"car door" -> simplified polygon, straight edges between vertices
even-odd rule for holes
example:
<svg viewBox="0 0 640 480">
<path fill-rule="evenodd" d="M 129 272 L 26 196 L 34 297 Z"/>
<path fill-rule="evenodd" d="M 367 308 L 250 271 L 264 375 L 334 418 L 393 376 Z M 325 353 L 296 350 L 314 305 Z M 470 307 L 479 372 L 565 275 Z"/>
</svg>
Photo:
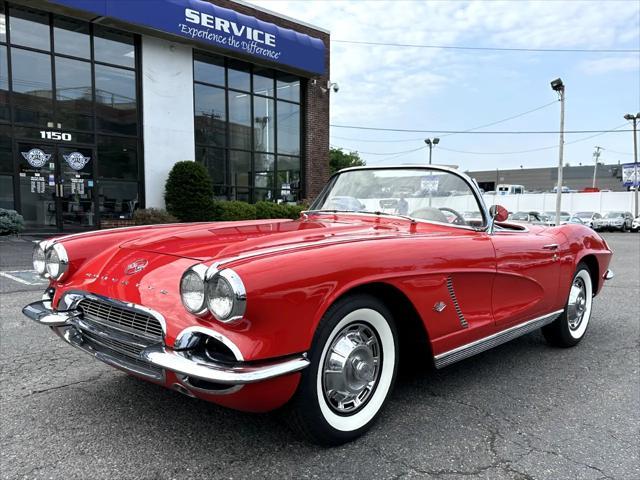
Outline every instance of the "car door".
<svg viewBox="0 0 640 480">
<path fill-rule="evenodd" d="M 556 309 L 558 305 L 558 294 L 561 252 L 562 247 L 556 236 L 537 228 L 533 232 L 526 229 L 520 231 L 506 230 L 497 230 L 491 237 L 496 255 L 496 273 L 492 294 L 492 307 L 496 326 L 501 329 L 547 314 Z"/>
</svg>

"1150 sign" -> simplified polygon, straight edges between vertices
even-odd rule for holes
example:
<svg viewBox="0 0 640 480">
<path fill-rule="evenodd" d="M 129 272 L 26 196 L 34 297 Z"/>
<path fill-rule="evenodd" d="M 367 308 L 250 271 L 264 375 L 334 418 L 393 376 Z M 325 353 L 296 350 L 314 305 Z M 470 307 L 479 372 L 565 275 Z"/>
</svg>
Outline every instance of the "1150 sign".
<svg viewBox="0 0 640 480">
<path fill-rule="evenodd" d="M 54 131 L 40 131 L 41 138 L 43 139 L 61 141 L 66 141 L 68 142 L 72 140 L 72 136 L 70 133 L 66 133 Z"/>
</svg>

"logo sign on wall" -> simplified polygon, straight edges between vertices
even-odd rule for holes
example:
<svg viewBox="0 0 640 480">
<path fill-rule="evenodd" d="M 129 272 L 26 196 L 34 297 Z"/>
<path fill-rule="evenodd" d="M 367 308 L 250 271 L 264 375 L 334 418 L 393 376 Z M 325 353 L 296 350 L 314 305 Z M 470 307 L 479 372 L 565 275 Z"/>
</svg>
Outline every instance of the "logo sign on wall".
<svg viewBox="0 0 640 480">
<path fill-rule="evenodd" d="M 68 165 L 73 169 L 77 171 L 81 170 L 90 160 L 90 157 L 86 157 L 79 152 L 74 152 L 63 156 Z"/>
<path fill-rule="evenodd" d="M 47 163 L 51 156 L 51 154 L 47 154 L 40 149 L 36 148 L 32 148 L 27 152 L 21 152 L 22 155 L 32 167 L 37 168 L 41 168 Z"/>
<path fill-rule="evenodd" d="M 633 163 L 629 164 L 622 164 L 622 181 L 624 186 L 640 186 L 640 163 Z"/>
<path fill-rule="evenodd" d="M 195 41 L 253 56 L 260 59 L 282 64 L 313 73 L 321 74 L 325 72 L 325 46 L 323 41 L 318 38 L 275 25 L 201 0 L 166 0 L 140 1 L 104 0 L 50 0 L 56 3 L 81 10 L 89 10 L 94 14 L 148 27 Z"/>
</svg>

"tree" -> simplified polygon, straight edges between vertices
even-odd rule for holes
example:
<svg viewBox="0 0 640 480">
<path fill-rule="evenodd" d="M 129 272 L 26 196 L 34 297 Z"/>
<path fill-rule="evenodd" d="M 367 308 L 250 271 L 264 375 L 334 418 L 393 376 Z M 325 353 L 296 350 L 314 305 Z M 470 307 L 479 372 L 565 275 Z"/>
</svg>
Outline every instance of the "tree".
<svg viewBox="0 0 640 480">
<path fill-rule="evenodd" d="M 202 164 L 192 161 L 180 161 L 175 164 L 169 174 L 165 188 L 165 204 L 168 212 L 182 221 L 206 221 L 212 219 L 213 201 L 212 181 L 207 170 Z"/>
<path fill-rule="evenodd" d="M 330 148 L 330 169 L 332 174 L 341 169 L 350 167 L 367 165 L 365 161 L 361 159 L 357 151 L 348 152 L 344 152 L 342 148 Z"/>
</svg>

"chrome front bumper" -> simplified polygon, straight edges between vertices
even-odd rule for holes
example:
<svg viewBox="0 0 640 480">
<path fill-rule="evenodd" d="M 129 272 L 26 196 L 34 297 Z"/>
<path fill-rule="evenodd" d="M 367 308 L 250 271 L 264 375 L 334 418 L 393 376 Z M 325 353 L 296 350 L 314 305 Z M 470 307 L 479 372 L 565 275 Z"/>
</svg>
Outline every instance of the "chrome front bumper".
<svg viewBox="0 0 640 480">
<path fill-rule="evenodd" d="M 98 328 L 83 320 L 82 310 L 76 309 L 61 311 L 53 311 L 50 301 L 44 300 L 27 305 L 22 310 L 25 316 L 39 323 L 53 328 L 60 337 L 71 345 L 93 355 L 97 359 L 116 367 L 159 381 L 164 380 L 164 371 L 169 370 L 181 376 L 224 385 L 241 385 L 259 382 L 299 371 L 307 367 L 310 363 L 305 354 L 300 354 L 278 360 L 249 362 L 241 361 L 230 363 L 216 362 L 205 358 L 192 356 L 189 350 L 174 350 L 160 343 L 144 347 L 137 358 L 131 359 L 105 349 L 100 352 L 86 344 L 83 331 L 90 333 L 92 337 L 106 341 L 119 340 L 117 332 Z"/>
</svg>

